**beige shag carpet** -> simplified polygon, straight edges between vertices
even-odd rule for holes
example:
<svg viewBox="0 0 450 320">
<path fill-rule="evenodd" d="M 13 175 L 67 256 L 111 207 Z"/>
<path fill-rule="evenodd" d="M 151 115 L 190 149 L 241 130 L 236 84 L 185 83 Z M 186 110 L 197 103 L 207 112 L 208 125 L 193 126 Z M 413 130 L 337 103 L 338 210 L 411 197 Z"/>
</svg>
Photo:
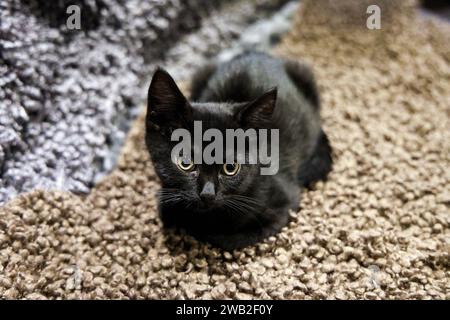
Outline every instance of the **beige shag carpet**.
<svg viewBox="0 0 450 320">
<path fill-rule="evenodd" d="M 314 190 L 305 192 L 300 212 L 293 213 L 293 222 L 278 235 L 256 246 L 233 252 L 223 252 L 188 237 L 163 232 L 156 210 L 157 180 L 143 143 L 143 118 L 138 119 L 130 134 L 117 169 L 84 198 L 69 193 L 54 191 L 35 191 L 12 201 L 0 210 L 0 298 L 176 298 L 348 299 L 353 298 L 382 299 L 450 299 L 450 274 L 449 261 L 450 239 L 450 30 L 447 24 L 419 16 L 409 1 L 343 0 L 337 5 L 331 0 L 305 0 L 293 31 L 276 51 L 280 55 L 304 59 L 313 65 L 322 92 L 324 125 L 334 149 L 335 166 L 328 182 L 317 184 Z M 382 30 L 367 30 L 365 21 L 367 4 L 379 3 L 382 10 Z"/>
</svg>

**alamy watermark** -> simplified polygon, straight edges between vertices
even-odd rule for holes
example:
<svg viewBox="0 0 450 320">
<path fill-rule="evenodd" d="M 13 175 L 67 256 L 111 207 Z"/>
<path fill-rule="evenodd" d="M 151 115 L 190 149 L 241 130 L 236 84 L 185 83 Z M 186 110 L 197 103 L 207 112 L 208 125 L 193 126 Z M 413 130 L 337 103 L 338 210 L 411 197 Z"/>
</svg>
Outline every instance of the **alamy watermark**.
<svg viewBox="0 0 450 320">
<path fill-rule="evenodd" d="M 180 158 L 191 160 L 195 164 L 205 164 L 209 165 L 216 164 L 232 163 L 247 164 L 261 164 L 260 175 L 275 175 L 279 169 L 279 129 L 225 129 L 225 138 L 220 130 L 213 128 L 208 129 L 203 132 L 201 121 L 194 121 L 194 135 L 193 140 L 190 132 L 186 129 L 180 128 L 173 131 L 170 140 L 178 142 L 171 151 L 171 159 L 175 164 Z M 203 141 L 210 142 L 203 148 Z"/>
<path fill-rule="evenodd" d="M 82 289 L 83 273 L 81 269 L 80 269 L 78 265 L 72 265 L 71 264 L 70 269 L 66 270 L 71 274 L 66 281 L 66 289 L 69 290 L 78 290 Z"/>
<path fill-rule="evenodd" d="M 66 25 L 67 29 L 72 30 L 80 30 L 81 28 L 81 8 L 77 5 L 71 5 L 67 7 L 66 12 L 69 15 L 66 21 Z"/>
<path fill-rule="evenodd" d="M 381 29 L 381 8 L 377 5 L 371 5 L 367 7 L 366 13 L 371 15 L 367 18 L 366 23 L 366 25 L 368 29 L 373 30 L 377 29 L 377 30 Z"/>
</svg>

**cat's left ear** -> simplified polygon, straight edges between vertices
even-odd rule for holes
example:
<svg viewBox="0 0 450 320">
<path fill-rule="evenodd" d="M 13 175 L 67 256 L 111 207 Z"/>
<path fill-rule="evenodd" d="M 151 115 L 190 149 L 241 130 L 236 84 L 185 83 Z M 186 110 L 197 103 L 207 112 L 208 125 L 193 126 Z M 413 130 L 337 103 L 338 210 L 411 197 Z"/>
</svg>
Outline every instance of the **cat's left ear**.
<svg viewBox="0 0 450 320">
<path fill-rule="evenodd" d="M 238 122 L 244 127 L 263 128 L 271 124 L 272 115 L 276 104 L 277 94 L 277 88 L 273 88 L 266 92 L 256 99 L 245 105 L 237 112 L 235 116 Z"/>
<path fill-rule="evenodd" d="M 191 108 L 189 103 L 168 72 L 161 68 L 158 68 L 154 74 L 148 91 L 147 106 L 147 124 L 152 123 L 160 127 L 182 127 L 188 120 L 191 113 Z"/>
</svg>

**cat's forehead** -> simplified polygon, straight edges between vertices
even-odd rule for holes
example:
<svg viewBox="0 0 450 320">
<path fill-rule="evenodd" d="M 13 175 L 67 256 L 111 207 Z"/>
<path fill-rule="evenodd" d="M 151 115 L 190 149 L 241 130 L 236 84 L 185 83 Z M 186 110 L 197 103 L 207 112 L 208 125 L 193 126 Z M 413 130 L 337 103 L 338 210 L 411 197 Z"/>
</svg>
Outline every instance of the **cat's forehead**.
<svg viewBox="0 0 450 320">
<path fill-rule="evenodd" d="M 194 121 L 201 121 L 202 123 L 203 129 L 214 128 L 220 129 L 229 128 L 233 128 L 237 125 L 234 120 L 234 114 L 237 107 L 233 104 L 221 103 L 193 103 L 192 106 L 193 113 L 192 115 Z"/>
<path fill-rule="evenodd" d="M 191 104 L 194 113 L 194 117 L 196 115 L 200 116 L 209 115 L 224 116 L 229 115 L 227 116 L 232 116 L 235 110 L 235 106 L 233 104 L 225 103 L 201 103 L 197 102 Z"/>
</svg>

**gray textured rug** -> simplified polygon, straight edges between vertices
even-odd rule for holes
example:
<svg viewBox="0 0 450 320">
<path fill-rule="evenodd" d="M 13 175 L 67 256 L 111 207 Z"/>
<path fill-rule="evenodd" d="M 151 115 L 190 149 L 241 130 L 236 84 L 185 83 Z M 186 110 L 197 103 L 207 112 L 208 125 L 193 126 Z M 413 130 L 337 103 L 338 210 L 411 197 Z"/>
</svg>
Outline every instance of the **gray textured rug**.
<svg viewBox="0 0 450 320">
<path fill-rule="evenodd" d="M 156 2 L 134 0 L 90 1 L 0 0 L 0 205 L 17 194 L 37 188 L 68 190 L 75 192 L 88 192 L 98 179 L 112 169 L 131 121 L 136 116 L 137 106 L 144 102 L 145 88 L 155 65 L 167 61 L 178 75 L 185 77 L 193 67 L 204 59 L 216 54 L 236 41 L 243 29 L 251 23 L 276 11 L 286 0 L 221 1 L 195 0 L 186 1 L 166 0 Z M 66 8 L 75 2 L 81 9 L 81 30 L 67 30 L 65 25 L 67 17 Z M 176 64 L 191 55 L 191 65 Z"/>
</svg>

